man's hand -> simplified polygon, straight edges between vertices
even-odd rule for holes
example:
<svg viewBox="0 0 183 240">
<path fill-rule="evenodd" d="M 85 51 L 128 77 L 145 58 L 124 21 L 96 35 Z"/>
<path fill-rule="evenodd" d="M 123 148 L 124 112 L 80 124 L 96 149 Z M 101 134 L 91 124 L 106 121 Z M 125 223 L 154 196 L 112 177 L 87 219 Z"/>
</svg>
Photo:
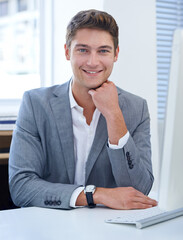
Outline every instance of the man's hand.
<svg viewBox="0 0 183 240">
<path fill-rule="evenodd" d="M 119 112 L 120 111 L 118 101 L 118 95 L 116 87 L 114 83 L 109 81 L 106 81 L 98 88 L 94 90 L 89 90 L 89 92 L 88 92 L 91 96 L 94 103 L 96 107 L 103 115 L 106 118 L 110 117 L 113 114 L 115 114 Z"/>
<path fill-rule="evenodd" d="M 95 205 L 96 204 L 102 204 L 110 208 L 115 209 L 121 210 L 134 209 L 144 209 L 156 206 L 157 202 L 132 187 L 128 187 L 108 188 L 101 188 L 97 187 L 95 192 L 93 196 Z M 85 194 L 82 192 L 78 197 L 76 204 L 78 206 L 87 205 L 86 198 Z"/>
<path fill-rule="evenodd" d="M 110 143 L 113 144 L 117 145 L 120 138 L 124 136 L 127 132 L 126 124 L 125 123 L 122 112 L 119 106 L 118 99 L 118 95 L 116 87 L 114 83 L 109 81 L 106 81 L 98 88 L 94 90 L 89 90 L 89 94 L 91 95 L 93 102 L 98 110 L 100 111 L 105 118 L 107 123 L 108 135 Z"/>
<path fill-rule="evenodd" d="M 117 209 L 143 209 L 152 207 L 157 205 L 157 202 L 132 187 L 119 187 L 117 188 L 97 188 L 97 190 L 95 194 L 94 195 L 94 203 L 101 203 L 106 206 L 110 208 Z"/>
</svg>

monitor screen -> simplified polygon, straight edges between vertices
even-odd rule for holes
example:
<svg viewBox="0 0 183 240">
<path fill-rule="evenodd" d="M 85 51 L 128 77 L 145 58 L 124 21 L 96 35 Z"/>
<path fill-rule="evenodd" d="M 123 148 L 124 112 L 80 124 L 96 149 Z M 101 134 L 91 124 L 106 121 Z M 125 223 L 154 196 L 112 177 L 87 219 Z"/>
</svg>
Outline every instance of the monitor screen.
<svg viewBox="0 0 183 240">
<path fill-rule="evenodd" d="M 170 74 L 169 81 L 169 87 L 167 101 L 167 105 L 165 125 L 164 134 L 164 141 L 162 161 L 160 182 L 159 203 L 160 207 L 165 209 L 170 210 L 178 208 L 183 207 L 183 29 L 177 29 L 174 34 Z"/>
</svg>

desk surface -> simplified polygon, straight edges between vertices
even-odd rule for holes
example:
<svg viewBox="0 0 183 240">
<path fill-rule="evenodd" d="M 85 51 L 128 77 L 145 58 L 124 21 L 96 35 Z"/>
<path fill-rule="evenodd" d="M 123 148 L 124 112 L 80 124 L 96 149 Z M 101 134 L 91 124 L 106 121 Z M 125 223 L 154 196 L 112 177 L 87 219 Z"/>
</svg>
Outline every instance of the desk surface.
<svg viewBox="0 0 183 240">
<path fill-rule="evenodd" d="M 73 240 L 115 240 L 121 239 L 136 240 L 183 240 L 183 217 L 178 218 L 142 229 L 138 229 L 133 225 L 111 224 L 103 222 L 105 219 L 119 216 L 120 211 L 100 207 L 94 208 L 96 209 L 81 208 L 73 210 L 60 210 L 33 207 L 29 208 L 25 208 L 10 210 L 0 211 L 0 240 L 56 240 L 61 239 L 68 240 L 72 239 Z"/>
<path fill-rule="evenodd" d="M 0 136 L 12 136 L 13 131 L 11 130 L 0 130 Z"/>
</svg>

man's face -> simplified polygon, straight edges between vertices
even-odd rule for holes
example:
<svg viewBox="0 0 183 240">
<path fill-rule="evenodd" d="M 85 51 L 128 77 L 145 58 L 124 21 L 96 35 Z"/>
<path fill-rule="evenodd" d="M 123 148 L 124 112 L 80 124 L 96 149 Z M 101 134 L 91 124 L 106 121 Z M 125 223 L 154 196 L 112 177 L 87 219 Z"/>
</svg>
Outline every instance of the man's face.
<svg viewBox="0 0 183 240">
<path fill-rule="evenodd" d="M 114 45 L 112 37 L 108 32 L 102 30 L 90 29 L 85 28 L 78 30 L 74 38 L 71 43 L 70 49 L 69 50 L 65 44 L 65 52 L 67 60 L 70 60 L 73 73 L 73 87 L 90 89 L 99 87 L 103 83 L 107 80 L 110 75 L 112 71 L 114 62 L 117 60 L 119 49 L 114 50 Z"/>
</svg>

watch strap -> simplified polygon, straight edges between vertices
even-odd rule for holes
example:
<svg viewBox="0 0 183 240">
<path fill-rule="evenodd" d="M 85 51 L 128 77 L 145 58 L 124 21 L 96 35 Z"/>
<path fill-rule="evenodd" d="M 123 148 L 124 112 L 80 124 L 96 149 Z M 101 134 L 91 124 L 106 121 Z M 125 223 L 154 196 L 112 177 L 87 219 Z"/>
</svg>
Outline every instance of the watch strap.
<svg viewBox="0 0 183 240">
<path fill-rule="evenodd" d="M 93 208 L 97 205 L 95 203 L 94 205 L 93 196 L 92 192 L 86 192 L 86 197 L 88 205 L 88 207 Z"/>
</svg>

